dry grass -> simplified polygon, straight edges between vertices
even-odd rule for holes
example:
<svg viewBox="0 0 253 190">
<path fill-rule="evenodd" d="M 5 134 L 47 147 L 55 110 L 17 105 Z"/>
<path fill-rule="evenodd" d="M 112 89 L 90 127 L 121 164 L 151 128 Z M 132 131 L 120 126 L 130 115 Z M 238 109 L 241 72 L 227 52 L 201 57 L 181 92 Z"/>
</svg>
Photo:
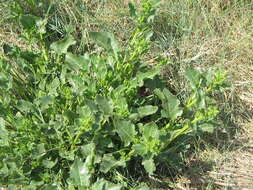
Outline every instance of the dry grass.
<svg viewBox="0 0 253 190">
<path fill-rule="evenodd" d="M 218 190 L 229 189 L 234 190 L 241 189 L 248 190 L 253 189 L 253 170 L 252 168 L 253 164 L 252 160 L 253 156 L 253 126 L 252 122 L 243 125 L 243 131 L 240 135 L 238 134 L 233 140 L 229 142 L 229 148 L 222 151 L 216 148 L 208 148 L 204 151 L 200 151 L 195 155 L 194 159 L 188 159 L 188 169 L 182 175 L 178 177 L 176 184 L 178 189 L 197 189 L 195 190 L 204 189 L 213 189 Z"/>
</svg>

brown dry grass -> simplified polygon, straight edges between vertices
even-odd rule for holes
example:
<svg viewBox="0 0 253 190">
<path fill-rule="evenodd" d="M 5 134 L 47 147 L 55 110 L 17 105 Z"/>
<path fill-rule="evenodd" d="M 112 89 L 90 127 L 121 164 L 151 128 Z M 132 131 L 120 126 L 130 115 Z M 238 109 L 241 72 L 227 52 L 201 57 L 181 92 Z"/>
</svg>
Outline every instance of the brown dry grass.
<svg viewBox="0 0 253 190">
<path fill-rule="evenodd" d="M 176 183 L 178 189 L 188 190 L 189 189 L 193 190 L 206 189 L 215 189 L 220 190 L 227 189 L 236 190 L 240 189 L 249 190 L 253 189 L 253 134 L 253 123 L 248 123 L 243 125 L 243 132 L 235 138 L 230 143 L 230 148 L 223 152 L 214 148 L 204 150 L 206 151 L 199 152 L 195 159 L 189 160 L 188 164 L 189 166 L 189 170 L 179 177 Z"/>
</svg>

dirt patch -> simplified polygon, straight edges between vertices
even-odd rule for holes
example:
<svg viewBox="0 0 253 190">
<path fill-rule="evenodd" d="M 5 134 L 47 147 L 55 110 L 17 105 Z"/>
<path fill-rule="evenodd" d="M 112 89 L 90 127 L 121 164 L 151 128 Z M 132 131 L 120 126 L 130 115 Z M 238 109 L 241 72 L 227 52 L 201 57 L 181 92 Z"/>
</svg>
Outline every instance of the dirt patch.
<svg viewBox="0 0 253 190">
<path fill-rule="evenodd" d="M 251 150 L 237 151 L 232 154 L 230 159 L 223 163 L 220 168 L 216 171 L 213 171 L 209 172 L 209 176 L 214 180 L 214 184 L 218 185 L 221 188 L 225 188 L 235 190 L 242 189 L 246 190 L 247 189 L 253 189 L 253 149 Z"/>
<path fill-rule="evenodd" d="M 253 123 L 247 123 L 249 124 L 245 124 L 243 136 L 237 139 L 237 143 L 239 146 L 238 150 L 235 151 L 231 153 L 231 154 L 228 158 L 228 160 L 223 161 L 218 169 L 209 173 L 210 177 L 214 179 L 214 182 L 218 185 L 222 187 L 226 187 L 233 190 L 239 190 L 237 189 L 248 190 L 252 190 L 253 188 Z"/>
<path fill-rule="evenodd" d="M 189 168 L 178 180 L 176 189 L 181 190 L 200 190 L 204 189 L 213 190 L 253 190 L 253 122 L 243 125 L 243 130 L 242 134 L 238 134 L 238 136 L 230 143 L 231 147 L 227 151 L 221 152 L 222 151 L 213 149 L 204 151 L 193 160 L 189 160 Z"/>
</svg>

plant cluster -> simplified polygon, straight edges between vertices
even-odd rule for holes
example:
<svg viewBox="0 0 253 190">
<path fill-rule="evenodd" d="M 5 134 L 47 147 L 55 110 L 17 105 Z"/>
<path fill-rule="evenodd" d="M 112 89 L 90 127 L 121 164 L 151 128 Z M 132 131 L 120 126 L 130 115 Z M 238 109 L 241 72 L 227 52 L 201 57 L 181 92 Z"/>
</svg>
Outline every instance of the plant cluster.
<svg viewBox="0 0 253 190">
<path fill-rule="evenodd" d="M 93 53 L 86 52 L 83 56 L 71 53 L 71 47 L 77 43 L 70 33 L 64 39 L 54 42 L 49 46 L 45 44 L 47 19 L 40 19 L 31 15 L 20 15 L 19 19 L 27 39 L 37 43 L 40 51 L 25 50 L 7 45 L 4 46 L 5 55 L 1 57 L 0 70 L 0 183 L 12 187 L 21 186 L 30 189 L 91 189 L 98 190 L 131 188 L 125 178 L 131 174 L 131 168 L 140 167 L 149 175 L 154 175 L 158 165 L 163 163 L 170 165 L 173 159 L 183 147 L 187 146 L 192 136 L 204 131 L 212 132 L 218 112 L 217 108 L 209 95 L 222 86 L 226 75 L 218 71 L 213 73 L 209 72 L 202 73 L 190 67 L 186 70 L 185 75 L 189 82 L 190 91 L 187 99 L 180 101 L 177 96 L 169 91 L 169 84 L 165 83 L 160 75 L 161 70 L 167 63 L 165 59 L 158 59 L 156 64 L 151 66 L 142 59 L 150 48 L 152 32 L 151 27 L 157 8 L 157 2 L 150 0 L 143 0 L 141 9 L 137 11 L 134 5 L 130 4 L 130 13 L 136 24 L 136 28 L 133 32 L 126 48 L 121 48 L 112 34 L 105 32 L 89 32 L 89 38 L 97 47 L 97 51 Z"/>
</svg>

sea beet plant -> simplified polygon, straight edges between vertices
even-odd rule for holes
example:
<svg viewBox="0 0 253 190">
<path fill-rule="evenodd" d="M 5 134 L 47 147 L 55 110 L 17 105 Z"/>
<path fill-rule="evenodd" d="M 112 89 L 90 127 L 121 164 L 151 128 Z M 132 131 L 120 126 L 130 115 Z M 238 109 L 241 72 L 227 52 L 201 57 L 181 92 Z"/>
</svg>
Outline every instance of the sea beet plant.
<svg viewBox="0 0 253 190">
<path fill-rule="evenodd" d="M 185 76 L 188 80 L 190 92 L 187 99 L 179 101 L 176 94 L 172 94 L 168 89 L 169 84 L 160 85 L 162 80 L 160 75 L 161 69 L 167 64 L 164 59 L 151 66 L 142 59 L 150 48 L 152 34 L 151 25 L 157 9 L 157 3 L 152 0 L 143 0 L 141 9 L 137 11 L 134 5 L 130 3 L 130 11 L 136 25 L 126 48 L 121 48 L 112 34 L 105 32 L 89 32 L 89 39 L 99 47 L 98 51 L 92 54 L 88 52 L 83 55 L 75 55 L 68 49 L 77 43 L 70 33 L 64 38 L 47 46 L 43 41 L 46 35 L 45 28 L 46 19 L 38 19 L 31 15 L 21 15 L 21 20 L 26 36 L 30 35 L 37 41 L 41 51 L 25 50 L 7 45 L 4 46 L 5 55 L 1 57 L 0 72 L 0 184 L 12 187 L 22 187 L 30 189 L 95 189 L 93 190 L 131 188 L 131 184 L 126 183 L 125 177 L 132 174 L 129 168 L 140 167 L 150 176 L 155 175 L 156 169 L 160 163 L 170 164 L 171 159 L 180 151 L 180 147 L 189 145 L 189 138 L 201 132 L 212 132 L 216 115 L 218 111 L 209 95 L 222 86 L 226 76 L 222 72 L 202 73 L 192 68 L 186 69 Z M 143 89 L 149 92 L 143 93 Z"/>
</svg>

